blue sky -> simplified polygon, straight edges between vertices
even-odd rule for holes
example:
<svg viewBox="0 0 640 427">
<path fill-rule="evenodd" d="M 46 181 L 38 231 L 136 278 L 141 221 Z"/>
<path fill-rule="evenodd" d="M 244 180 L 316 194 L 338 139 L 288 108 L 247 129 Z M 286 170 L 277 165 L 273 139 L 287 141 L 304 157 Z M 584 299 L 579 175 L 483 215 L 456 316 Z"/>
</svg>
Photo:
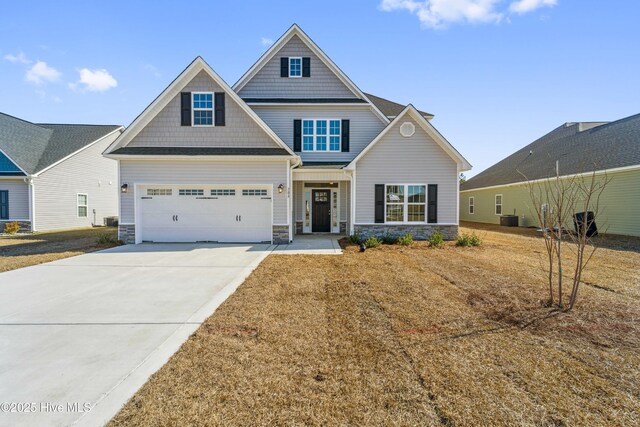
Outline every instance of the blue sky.
<svg viewBox="0 0 640 427">
<path fill-rule="evenodd" d="M 362 90 L 436 114 L 432 123 L 475 165 L 469 177 L 565 122 L 614 120 L 640 112 L 640 25 L 640 4 L 634 1 L 556 0 L 447 0 L 255 1 L 140 2 L 126 1 L 4 2 L 0 16 L 0 111 L 36 122 L 128 124 L 199 54 L 230 84 L 234 83 L 268 47 L 269 41 L 276 39 L 296 21 Z"/>
</svg>

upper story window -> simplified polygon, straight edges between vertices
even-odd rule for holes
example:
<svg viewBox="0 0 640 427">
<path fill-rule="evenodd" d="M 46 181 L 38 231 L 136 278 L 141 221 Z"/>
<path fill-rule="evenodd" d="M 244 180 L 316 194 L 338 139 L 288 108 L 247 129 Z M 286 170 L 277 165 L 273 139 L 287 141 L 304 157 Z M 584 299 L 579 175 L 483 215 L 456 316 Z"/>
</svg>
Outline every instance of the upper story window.
<svg viewBox="0 0 640 427">
<path fill-rule="evenodd" d="M 302 124 L 303 151 L 341 151 L 341 119 L 305 119 Z"/>
<path fill-rule="evenodd" d="M 289 77 L 302 77 L 302 58 L 300 57 L 290 57 L 289 60 Z"/>
<path fill-rule="evenodd" d="M 207 92 L 192 92 L 193 120 L 192 126 L 213 126 L 213 114 L 214 110 L 213 99 L 213 93 Z"/>
</svg>

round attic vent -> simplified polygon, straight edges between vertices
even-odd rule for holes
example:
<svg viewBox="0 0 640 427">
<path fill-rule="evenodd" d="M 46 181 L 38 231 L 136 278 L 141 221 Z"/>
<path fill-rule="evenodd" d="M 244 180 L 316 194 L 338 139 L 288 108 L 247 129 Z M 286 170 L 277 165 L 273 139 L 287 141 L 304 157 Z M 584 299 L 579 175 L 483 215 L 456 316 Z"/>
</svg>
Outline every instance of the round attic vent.
<svg viewBox="0 0 640 427">
<path fill-rule="evenodd" d="M 402 136 L 407 137 L 411 137 L 415 132 L 415 127 L 413 123 L 409 122 L 404 122 L 400 127 L 400 132 Z"/>
</svg>

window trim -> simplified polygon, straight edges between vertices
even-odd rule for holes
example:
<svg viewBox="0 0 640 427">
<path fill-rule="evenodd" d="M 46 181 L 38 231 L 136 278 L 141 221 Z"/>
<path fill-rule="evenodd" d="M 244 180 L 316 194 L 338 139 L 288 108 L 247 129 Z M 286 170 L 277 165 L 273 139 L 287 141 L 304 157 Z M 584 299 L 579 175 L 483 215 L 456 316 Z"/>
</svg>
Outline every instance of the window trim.
<svg viewBox="0 0 640 427">
<path fill-rule="evenodd" d="M 301 118 L 301 152 L 337 153 L 342 153 L 342 119 L 336 118 Z M 339 131 L 338 135 L 333 135 L 339 137 L 339 145 L 337 150 L 330 150 L 331 144 L 330 139 L 332 135 L 330 133 L 331 131 L 331 121 L 337 121 L 339 124 Z M 317 135 L 317 121 L 326 121 L 327 123 L 326 130 L 327 128 L 327 133 L 322 135 Z M 326 143 L 326 150 L 317 150 L 317 140 L 318 136 L 323 136 L 327 138 Z M 313 133 L 309 135 L 304 134 L 304 121 L 313 121 Z M 310 150 L 305 148 L 304 140 L 305 136 L 310 136 L 313 138 L 313 148 Z"/>
<path fill-rule="evenodd" d="M 428 185 L 425 183 L 391 183 L 387 184 L 384 184 L 384 224 L 426 224 L 428 219 L 427 216 L 428 210 Z M 404 202 L 402 203 L 403 207 L 403 221 L 387 221 L 387 186 L 400 186 L 404 187 Z M 408 191 L 410 186 L 424 186 L 425 202 L 423 203 L 409 203 L 409 193 Z M 408 209 L 409 205 L 424 205 L 425 208 L 424 213 L 424 221 L 408 221 Z M 400 205 L 400 203 L 391 203 L 391 205 Z"/>
<path fill-rule="evenodd" d="M 88 204 L 89 202 L 87 193 L 76 193 L 76 212 L 77 218 L 88 218 L 88 212 L 89 214 L 88 208 Z M 85 207 L 86 209 L 86 214 L 83 216 L 79 215 L 79 208 L 81 207 Z M 79 203 L 79 196 L 82 196 L 81 195 L 85 196 L 85 203 L 86 204 L 82 205 Z"/>
<path fill-rule="evenodd" d="M 215 127 L 215 93 L 210 91 L 199 91 L 197 92 L 191 92 L 191 108 L 192 112 L 191 117 L 191 127 Z M 194 108 L 194 95 L 200 95 L 202 94 L 207 95 L 211 95 L 212 99 L 212 108 Z M 195 111 L 211 111 L 212 115 L 212 124 L 195 124 Z"/>
<path fill-rule="evenodd" d="M 468 214 L 470 215 L 474 215 L 475 213 L 475 196 L 469 196 L 468 201 Z"/>
<path fill-rule="evenodd" d="M 289 57 L 288 62 L 288 77 L 291 78 L 302 78 L 303 70 L 302 71 L 303 65 L 303 61 L 302 57 Z M 300 75 L 292 75 L 291 72 L 292 66 L 291 68 L 292 60 L 296 60 L 294 59 L 299 59 L 300 61 Z"/>
<path fill-rule="evenodd" d="M 503 195 L 500 193 L 494 195 L 494 211 L 495 215 L 502 216 L 503 209 Z M 500 198 L 500 204 L 497 203 L 498 195 Z M 500 207 L 500 213 L 497 212 L 498 208 L 499 205 Z"/>
</svg>

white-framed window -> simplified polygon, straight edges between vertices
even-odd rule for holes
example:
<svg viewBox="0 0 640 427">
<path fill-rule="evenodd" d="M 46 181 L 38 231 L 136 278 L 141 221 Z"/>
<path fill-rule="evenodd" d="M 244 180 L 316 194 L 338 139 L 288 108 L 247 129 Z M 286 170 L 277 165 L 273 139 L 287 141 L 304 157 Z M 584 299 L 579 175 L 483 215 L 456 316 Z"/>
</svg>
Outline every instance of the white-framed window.
<svg viewBox="0 0 640 427">
<path fill-rule="evenodd" d="M 235 189 L 213 189 L 209 192 L 211 196 L 235 196 L 236 192 Z"/>
<path fill-rule="evenodd" d="M 88 215 L 88 195 L 86 194 L 78 193 L 77 196 L 77 217 L 80 218 L 86 218 Z"/>
<path fill-rule="evenodd" d="M 302 58 L 300 57 L 290 57 L 289 60 L 289 77 L 302 77 Z"/>
<path fill-rule="evenodd" d="M 474 214 L 475 212 L 475 204 L 474 206 L 475 201 L 474 196 L 470 196 L 468 200 L 469 212 L 469 214 Z"/>
<path fill-rule="evenodd" d="M 393 223 L 414 222 L 425 222 L 426 214 L 426 185 L 422 184 L 387 184 L 385 187 L 385 222 Z"/>
<path fill-rule="evenodd" d="M 502 210 L 503 198 L 502 194 L 496 194 L 495 197 L 495 215 L 502 215 Z"/>
<path fill-rule="evenodd" d="M 147 189 L 147 196 L 171 196 L 172 194 L 172 189 L 168 188 L 156 188 L 154 189 Z"/>
<path fill-rule="evenodd" d="M 320 151 L 341 152 L 341 119 L 302 119 L 302 151 Z"/>
<path fill-rule="evenodd" d="M 192 126 L 214 126 L 213 116 L 214 116 L 213 92 L 192 92 L 192 107 L 193 111 L 192 118 Z"/>
<path fill-rule="evenodd" d="M 202 189 L 179 189 L 179 195 L 182 196 L 203 196 L 204 194 L 204 190 Z"/>
<path fill-rule="evenodd" d="M 242 191 L 242 195 L 245 196 L 267 196 L 268 194 L 266 189 L 243 189 Z"/>
</svg>

